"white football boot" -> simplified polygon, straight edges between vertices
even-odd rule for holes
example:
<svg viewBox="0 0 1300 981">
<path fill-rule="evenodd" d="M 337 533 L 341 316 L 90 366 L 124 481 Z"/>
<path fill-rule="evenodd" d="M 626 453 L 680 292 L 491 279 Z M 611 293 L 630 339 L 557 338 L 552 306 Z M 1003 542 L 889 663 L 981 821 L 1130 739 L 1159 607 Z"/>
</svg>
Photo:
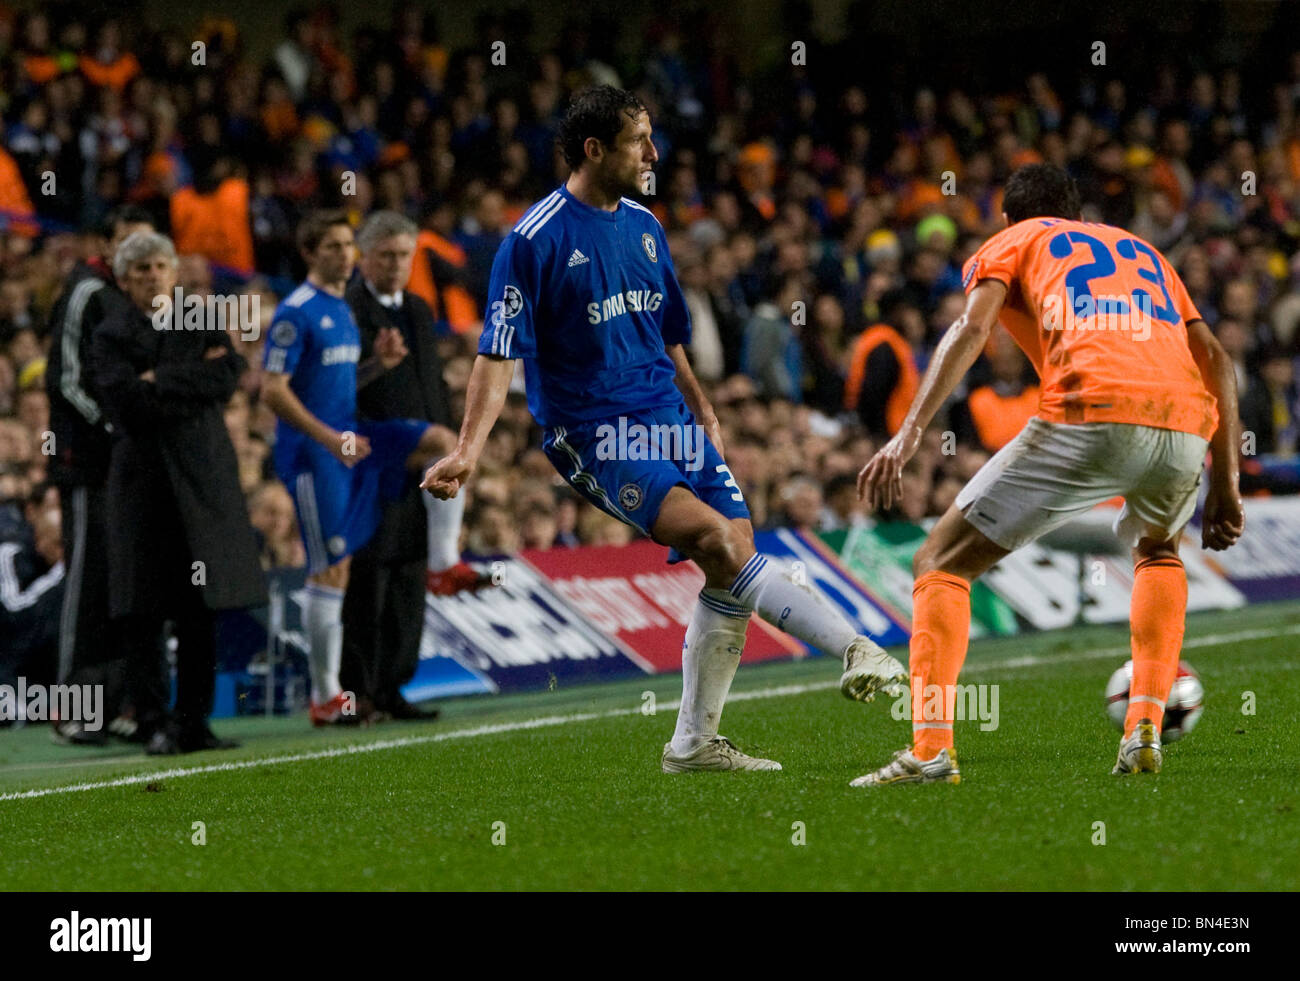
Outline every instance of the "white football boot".
<svg viewBox="0 0 1300 981">
<path fill-rule="evenodd" d="M 1139 721 L 1130 737 L 1121 740 L 1117 761 L 1112 771 L 1112 775 L 1118 775 L 1142 772 L 1158 773 L 1162 765 L 1162 750 L 1160 736 L 1151 720 L 1145 718 Z"/>
<path fill-rule="evenodd" d="M 907 672 L 901 662 L 889 655 L 878 645 L 867 636 L 857 636 L 845 650 L 843 655 L 844 669 L 840 682 L 840 690 L 845 697 L 864 702 L 872 702 L 876 692 L 882 690 L 891 697 L 896 697 L 906 692 Z"/>
<path fill-rule="evenodd" d="M 897 784 L 943 782 L 954 784 L 960 783 L 960 772 L 957 765 L 955 750 L 943 749 L 930 761 L 921 761 L 914 756 L 909 747 L 895 753 L 892 761 L 875 771 L 852 780 L 850 785 L 854 787 L 873 787 Z"/>
<path fill-rule="evenodd" d="M 749 756 L 738 750 L 728 738 L 719 735 L 703 743 L 690 753 L 684 756 L 673 754 L 671 741 L 665 745 L 661 762 L 663 773 L 678 773 L 698 771 L 748 770 L 753 771 L 778 771 L 783 769 L 778 762 Z"/>
</svg>

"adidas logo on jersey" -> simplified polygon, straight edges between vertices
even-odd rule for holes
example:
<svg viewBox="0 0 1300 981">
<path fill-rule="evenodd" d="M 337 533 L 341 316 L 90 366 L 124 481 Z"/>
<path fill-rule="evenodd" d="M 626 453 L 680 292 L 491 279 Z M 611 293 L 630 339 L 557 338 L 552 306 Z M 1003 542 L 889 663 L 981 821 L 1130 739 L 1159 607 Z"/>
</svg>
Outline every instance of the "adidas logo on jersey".
<svg viewBox="0 0 1300 981">
<path fill-rule="evenodd" d="M 321 318 L 320 324 L 321 328 L 326 329 L 334 326 L 334 322 L 330 316 L 326 315 Z"/>
<path fill-rule="evenodd" d="M 568 260 L 568 267 L 573 267 L 590 261 L 580 250 L 575 248 Z"/>
</svg>

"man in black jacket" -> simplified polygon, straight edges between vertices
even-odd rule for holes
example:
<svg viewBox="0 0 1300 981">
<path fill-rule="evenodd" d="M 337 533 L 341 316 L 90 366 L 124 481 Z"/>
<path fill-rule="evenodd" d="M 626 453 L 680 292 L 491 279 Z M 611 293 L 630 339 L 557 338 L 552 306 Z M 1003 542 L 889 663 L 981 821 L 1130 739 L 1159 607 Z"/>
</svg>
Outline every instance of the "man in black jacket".
<svg viewBox="0 0 1300 981">
<path fill-rule="evenodd" d="M 435 592 L 448 593 L 482 584 L 479 576 L 459 561 L 458 543 L 463 505 L 437 500 L 419 490 L 419 474 L 412 474 L 405 495 L 385 506 L 384 517 L 372 540 L 354 555 L 343 606 L 343 651 L 339 683 L 357 695 L 359 704 L 401 719 L 433 718 L 438 713 L 422 711 L 406 701 L 399 690 L 416 672 L 424 617 L 426 584 Z M 362 344 L 357 403 L 359 418 L 370 420 L 399 418 L 416 419 L 451 427 L 449 400 L 436 347 L 433 314 L 423 299 L 405 289 L 410 277 L 418 227 L 396 211 L 380 211 L 370 217 L 359 232 L 360 272 L 345 293 L 360 330 Z M 407 354 L 397 365 L 382 372 L 366 369 L 379 363 L 370 357 L 381 331 L 399 331 Z"/>
<path fill-rule="evenodd" d="M 92 377 L 115 431 L 107 484 L 108 555 L 110 571 L 110 613 L 134 624 L 133 635 L 159 631 L 164 621 L 172 620 L 177 644 L 177 700 L 173 714 L 166 711 L 166 674 L 148 648 L 133 648 L 129 659 L 139 723 L 150 736 L 146 751 L 157 755 L 234 746 L 216 737 L 206 725 L 213 701 L 216 662 L 215 611 L 264 605 L 266 589 L 238 478 L 238 465 L 222 414 L 245 365 L 217 324 L 204 324 L 205 330 L 182 329 L 179 312 L 169 306 L 176 282 L 177 256 L 169 238 L 150 232 L 136 232 L 119 245 L 113 267 L 132 304 L 109 316 L 96 330 L 92 347 Z"/>
<path fill-rule="evenodd" d="M 115 248 L 135 231 L 153 231 L 152 219 L 144 209 L 127 206 L 112 213 L 103 231 L 106 245 L 104 254 L 76 264 L 50 314 L 50 342 L 46 380 L 54 454 L 49 462 L 49 475 L 59 488 L 66 573 L 58 635 L 58 683 L 63 684 L 106 684 L 108 692 L 116 692 L 126 640 L 116 634 L 108 615 L 108 572 L 104 507 L 104 490 L 111 444 L 110 426 L 88 377 L 88 362 L 94 330 L 109 314 L 128 305 L 110 270 Z M 75 719 L 55 723 L 54 736 L 58 742 L 93 744 L 105 742 L 104 730 L 91 734 Z M 157 637 L 136 641 L 157 647 Z M 118 705 L 108 705 L 110 717 L 117 714 Z M 114 730 L 127 734 L 119 720 Z"/>
</svg>

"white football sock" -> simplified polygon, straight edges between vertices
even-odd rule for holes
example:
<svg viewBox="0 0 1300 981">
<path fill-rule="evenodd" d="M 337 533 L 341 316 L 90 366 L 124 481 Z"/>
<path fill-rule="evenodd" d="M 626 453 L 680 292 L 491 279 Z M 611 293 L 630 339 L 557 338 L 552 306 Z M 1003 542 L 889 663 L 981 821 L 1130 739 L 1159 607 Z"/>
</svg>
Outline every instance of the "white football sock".
<svg viewBox="0 0 1300 981">
<path fill-rule="evenodd" d="M 859 633 L 840 612 L 813 586 L 796 584 L 787 569 L 757 553 L 746 564 L 729 590 L 733 602 L 755 609 L 764 620 L 829 655 L 841 656 L 849 645 Z"/>
<path fill-rule="evenodd" d="M 310 582 L 306 588 L 306 600 L 303 615 L 303 624 L 309 647 L 308 659 L 312 688 L 311 700 L 317 704 L 326 703 L 342 692 L 338 678 L 341 661 L 342 641 L 341 617 L 344 593 L 339 589 Z"/>
<path fill-rule="evenodd" d="M 701 593 L 687 628 L 683 650 L 683 693 L 672 743 L 672 752 L 680 756 L 688 754 L 701 744 L 717 735 L 721 713 L 742 654 L 750 611 L 737 604 L 725 590 L 705 588 Z"/>
<path fill-rule="evenodd" d="M 463 492 L 448 500 L 441 500 L 424 491 L 421 496 L 426 508 L 428 544 L 428 569 L 435 572 L 442 571 L 460 563 L 459 543 L 466 496 Z"/>
</svg>

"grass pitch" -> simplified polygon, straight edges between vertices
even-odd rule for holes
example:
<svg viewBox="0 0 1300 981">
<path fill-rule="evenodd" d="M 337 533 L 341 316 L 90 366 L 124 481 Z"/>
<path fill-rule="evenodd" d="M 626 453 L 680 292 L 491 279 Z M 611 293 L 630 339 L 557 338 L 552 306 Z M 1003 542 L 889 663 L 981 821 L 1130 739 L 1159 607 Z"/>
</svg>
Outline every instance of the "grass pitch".
<svg viewBox="0 0 1300 981">
<path fill-rule="evenodd" d="M 923 890 L 1294 890 L 1300 887 L 1300 796 L 1295 777 L 1300 725 L 1300 602 L 1190 617 L 1184 655 L 1205 681 L 1207 710 L 1193 734 L 1167 748 L 1163 774 L 1123 778 L 1109 776 L 1119 738 L 1104 715 L 1103 684 L 1126 656 L 1126 628 L 1098 627 L 974 643 L 961 681 L 999 685 L 999 727 L 985 732 L 973 721 L 956 725 L 963 784 L 857 790 L 847 782 L 884 762 L 910 739 L 909 723 L 892 719 L 890 699 L 862 706 L 838 695 L 838 664 L 826 658 L 740 669 L 721 727 L 744 750 L 781 760 L 784 772 L 663 775 L 658 757 L 674 723 L 681 678 L 670 675 L 528 695 L 453 699 L 436 724 L 391 724 L 352 733 L 311 731 L 305 718 L 218 720 L 216 730 L 244 740 L 241 750 L 158 760 L 118 747 L 96 751 L 54 747 L 44 726 L 0 733 L 0 885 L 9 890 L 522 890 L 526 889 Z M 1256 714 L 1242 714 L 1250 691 Z M 194 844 L 201 821 L 207 843 Z"/>
</svg>

